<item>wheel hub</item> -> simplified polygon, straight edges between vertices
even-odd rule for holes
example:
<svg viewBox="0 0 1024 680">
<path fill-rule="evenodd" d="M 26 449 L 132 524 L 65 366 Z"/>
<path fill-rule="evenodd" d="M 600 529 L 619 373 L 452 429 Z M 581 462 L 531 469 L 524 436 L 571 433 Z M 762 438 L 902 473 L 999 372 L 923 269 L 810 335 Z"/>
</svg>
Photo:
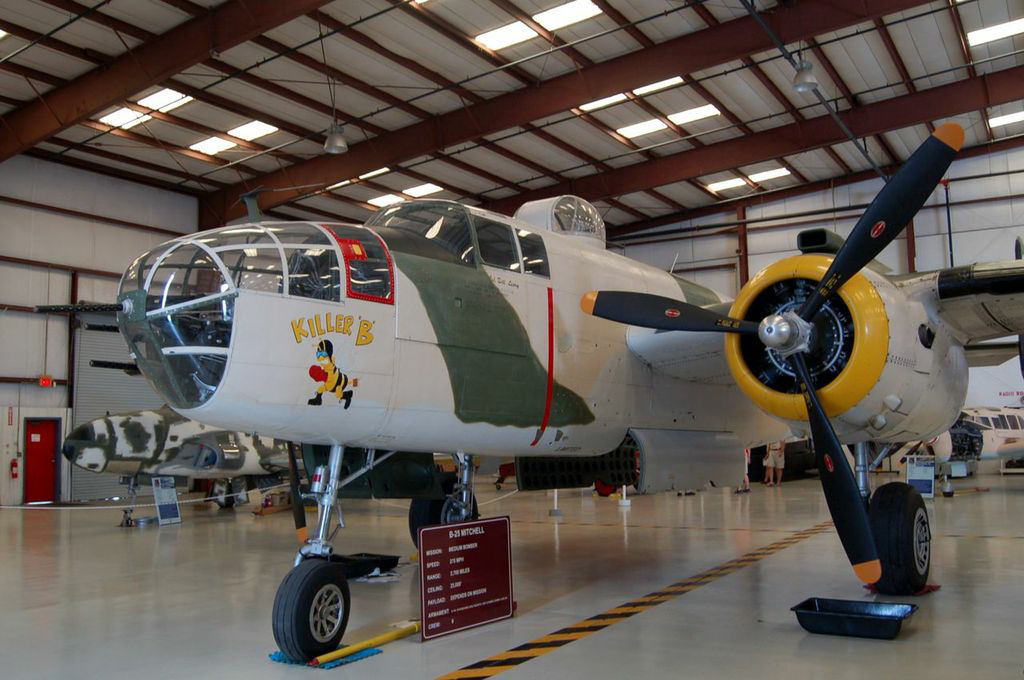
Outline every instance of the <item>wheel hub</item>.
<svg viewBox="0 0 1024 680">
<path fill-rule="evenodd" d="M 916 513 L 914 519 L 913 533 L 915 565 L 919 573 L 923 574 L 928 570 L 930 559 L 930 529 L 926 510 L 923 508 L 919 508 Z"/>
<path fill-rule="evenodd" d="M 329 641 L 340 629 L 342 622 L 343 595 L 340 588 L 334 584 L 326 584 L 315 594 L 310 610 L 310 631 L 316 641 L 322 643 Z"/>
</svg>

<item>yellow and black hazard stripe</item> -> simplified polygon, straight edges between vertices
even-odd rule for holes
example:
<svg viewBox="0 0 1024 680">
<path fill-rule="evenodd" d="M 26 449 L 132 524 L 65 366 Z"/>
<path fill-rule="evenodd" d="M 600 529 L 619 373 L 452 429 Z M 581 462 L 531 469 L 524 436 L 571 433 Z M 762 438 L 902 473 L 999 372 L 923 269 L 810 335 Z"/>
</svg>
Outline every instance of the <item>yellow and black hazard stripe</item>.
<svg viewBox="0 0 1024 680">
<path fill-rule="evenodd" d="M 811 536 L 826 531 L 832 526 L 832 522 L 825 522 L 792 534 L 785 538 L 744 554 L 739 557 L 701 572 L 687 579 L 677 582 L 554 632 L 439 677 L 438 680 L 482 680 L 517 667 L 526 662 L 561 648 L 576 640 L 597 632 L 757 562 Z"/>
</svg>

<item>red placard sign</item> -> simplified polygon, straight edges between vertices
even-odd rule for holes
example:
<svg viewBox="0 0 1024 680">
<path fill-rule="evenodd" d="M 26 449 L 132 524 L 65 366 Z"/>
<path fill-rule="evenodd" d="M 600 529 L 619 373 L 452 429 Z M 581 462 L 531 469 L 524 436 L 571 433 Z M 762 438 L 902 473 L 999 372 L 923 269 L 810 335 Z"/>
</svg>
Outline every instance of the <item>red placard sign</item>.
<svg viewBox="0 0 1024 680">
<path fill-rule="evenodd" d="M 421 606 L 421 638 L 427 640 L 458 631 L 511 617 L 513 612 L 509 518 L 505 516 L 463 523 L 424 527 L 419 530 Z"/>
</svg>

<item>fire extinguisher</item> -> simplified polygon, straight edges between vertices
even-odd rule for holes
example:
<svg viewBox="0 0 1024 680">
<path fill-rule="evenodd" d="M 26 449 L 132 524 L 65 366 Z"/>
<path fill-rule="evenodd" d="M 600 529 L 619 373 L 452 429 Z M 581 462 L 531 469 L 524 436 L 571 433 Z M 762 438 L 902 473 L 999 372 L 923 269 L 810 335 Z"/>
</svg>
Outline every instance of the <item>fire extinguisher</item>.
<svg viewBox="0 0 1024 680">
<path fill-rule="evenodd" d="M 10 471 L 11 479 L 18 479 L 18 459 L 11 459 L 10 464 Z"/>
</svg>

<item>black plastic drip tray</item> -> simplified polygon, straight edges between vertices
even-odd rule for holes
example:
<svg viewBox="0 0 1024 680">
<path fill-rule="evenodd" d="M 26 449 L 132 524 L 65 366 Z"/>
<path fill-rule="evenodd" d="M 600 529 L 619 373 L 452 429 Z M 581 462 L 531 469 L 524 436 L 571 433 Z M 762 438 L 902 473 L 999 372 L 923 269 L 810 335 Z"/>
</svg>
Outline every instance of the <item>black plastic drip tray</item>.
<svg viewBox="0 0 1024 680">
<path fill-rule="evenodd" d="M 884 639 L 893 639 L 899 634 L 903 621 L 908 618 L 918 609 L 918 605 L 901 603 L 873 602 L 812 597 L 791 608 L 803 628 L 812 633 Z"/>
</svg>

